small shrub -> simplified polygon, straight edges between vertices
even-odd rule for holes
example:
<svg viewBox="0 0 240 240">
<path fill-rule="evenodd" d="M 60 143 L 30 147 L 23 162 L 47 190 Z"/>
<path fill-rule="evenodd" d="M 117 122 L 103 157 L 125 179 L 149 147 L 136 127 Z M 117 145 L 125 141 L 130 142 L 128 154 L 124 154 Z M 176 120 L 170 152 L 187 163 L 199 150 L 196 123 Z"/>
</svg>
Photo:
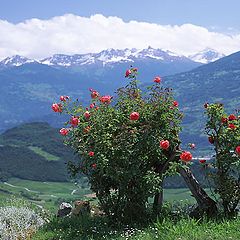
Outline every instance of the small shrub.
<svg viewBox="0 0 240 240">
<path fill-rule="evenodd" d="M 206 104 L 206 113 L 208 120 L 206 126 L 206 131 L 208 135 L 209 143 L 214 146 L 215 154 L 214 159 L 216 160 L 211 164 L 204 164 L 207 168 L 211 167 L 212 169 L 210 176 L 214 181 L 215 191 L 219 196 L 221 200 L 221 204 L 224 210 L 225 215 L 229 216 L 235 214 L 235 210 L 240 200 L 240 116 L 236 115 L 239 113 L 227 115 L 222 104 Z"/>
</svg>

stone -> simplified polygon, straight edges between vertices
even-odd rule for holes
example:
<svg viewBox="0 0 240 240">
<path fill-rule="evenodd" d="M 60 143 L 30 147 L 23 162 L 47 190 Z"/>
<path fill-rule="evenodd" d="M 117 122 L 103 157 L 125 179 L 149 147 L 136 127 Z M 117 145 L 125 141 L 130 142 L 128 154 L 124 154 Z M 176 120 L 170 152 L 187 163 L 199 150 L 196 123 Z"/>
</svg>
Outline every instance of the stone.
<svg viewBox="0 0 240 240">
<path fill-rule="evenodd" d="M 70 215 L 71 211 L 72 211 L 72 207 L 71 204 L 63 202 L 63 204 L 62 202 L 57 213 L 57 217 L 64 217 Z"/>
</svg>

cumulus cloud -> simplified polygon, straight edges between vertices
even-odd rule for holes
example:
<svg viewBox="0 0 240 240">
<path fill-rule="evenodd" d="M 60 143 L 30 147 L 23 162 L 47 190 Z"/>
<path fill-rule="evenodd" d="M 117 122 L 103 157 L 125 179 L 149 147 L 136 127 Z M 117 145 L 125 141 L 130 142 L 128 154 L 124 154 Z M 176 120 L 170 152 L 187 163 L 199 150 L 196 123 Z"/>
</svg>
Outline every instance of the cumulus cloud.
<svg viewBox="0 0 240 240">
<path fill-rule="evenodd" d="M 163 25 L 152 23 L 134 21 L 124 22 L 120 17 L 106 17 L 100 14 L 97 14 L 90 17 L 83 17 L 70 14 L 54 17 L 48 20 L 32 19 L 16 24 L 0 20 L 0 59 L 9 56 L 19 54 L 31 58 L 40 59 L 58 53 L 70 54 L 96 52 L 109 48 L 121 49 L 128 48 L 137 48 L 141 49 L 150 46 L 157 48 L 161 48 L 170 50 L 179 54 L 188 55 L 202 50 L 207 47 L 213 48 L 224 54 L 229 54 L 240 50 L 240 34 L 231 35 L 212 31 L 200 26 L 191 24 L 175 25 Z"/>
</svg>

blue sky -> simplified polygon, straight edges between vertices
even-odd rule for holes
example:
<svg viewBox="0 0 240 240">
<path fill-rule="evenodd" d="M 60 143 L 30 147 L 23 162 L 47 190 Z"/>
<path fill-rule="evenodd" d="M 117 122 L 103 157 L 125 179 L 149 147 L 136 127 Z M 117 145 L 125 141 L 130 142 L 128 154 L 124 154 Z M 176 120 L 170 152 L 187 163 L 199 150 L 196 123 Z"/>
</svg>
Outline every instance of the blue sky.
<svg viewBox="0 0 240 240">
<path fill-rule="evenodd" d="M 186 23 L 190 23 L 203 26 L 211 29 L 212 27 L 221 31 L 229 31 L 229 27 L 240 31 L 240 13 L 239 15 L 240 4 L 240 0 L 148 0 L 146 1 L 138 0 L 59 0 L 1 0 L 0 7 L 0 18 L 15 23 L 31 18 L 36 18 L 47 19 L 56 16 L 63 15 L 66 13 L 70 13 L 88 17 L 97 13 L 100 13 L 106 16 L 116 16 L 121 17 L 124 21 L 134 20 L 152 22 L 162 24 L 180 25 Z"/>
<path fill-rule="evenodd" d="M 230 54 L 240 50 L 240 0 L 150 0 L 144 1 L 136 0 L 25 0 L 0 0 L 0 60 L 6 57 L 18 54 L 31 58 L 39 59 L 59 53 L 70 54 L 98 52 L 108 48 L 120 49 L 131 48 L 143 49 L 149 46 L 172 51 L 186 56 L 194 54 L 206 48 L 212 48 L 223 54 Z"/>
</svg>

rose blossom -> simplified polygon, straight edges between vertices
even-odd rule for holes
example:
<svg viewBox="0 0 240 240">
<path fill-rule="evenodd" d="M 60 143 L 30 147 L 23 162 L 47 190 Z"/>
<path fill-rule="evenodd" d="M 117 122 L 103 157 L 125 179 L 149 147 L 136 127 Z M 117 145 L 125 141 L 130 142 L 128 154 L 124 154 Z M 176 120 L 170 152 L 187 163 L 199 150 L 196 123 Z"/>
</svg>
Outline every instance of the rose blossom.
<svg viewBox="0 0 240 240">
<path fill-rule="evenodd" d="M 229 128 L 233 130 L 237 128 L 236 127 L 234 124 L 230 123 L 228 126 Z"/>
<path fill-rule="evenodd" d="M 179 105 L 180 104 L 176 101 L 174 101 L 173 104 L 174 107 L 178 107 Z"/>
<path fill-rule="evenodd" d="M 234 114 L 230 114 L 232 115 L 229 115 L 228 120 L 229 118 L 229 121 L 237 120 L 237 118 Z"/>
<path fill-rule="evenodd" d="M 60 100 L 65 102 L 68 98 L 69 100 L 69 96 L 60 96 Z"/>
<path fill-rule="evenodd" d="M 89 119 L 91 115 L 89 111 L 87 111 L 84 113 L 84 117 L 87 119 Z"/>
<path fill-rule="evenodd" d="M 79 121 L 78 117 L 74 117 L 74 115 L 70 120 L 70 124 L 74 127 L 76 127 L 79 123 Z"/>
<path fill-rule="evenodd" d="M 163 149 L 167 150 L 169 148 L 170 144 L 168 140 L 161 140 L 160 143 L 160 147 Z"/>
<path fill-rule="evenodd" d="M 93 104 L 90 104 L 90 109 L 91 109 L 95 107 L 95 103 L 91 103 Z"/>
<path fill-rule="evenodd" d="M 62 105 L 60 103 L 56 104 L 58 103 L 54 103 L 53 105 L 52 103 L 52 110 L 55 112 L 62 112 Z"/>
<path fill-rule="evenodd" d="M 94 164 L 93 162 L 92 167 L 94 170 L 97 166 L 97 164 L 95 163 Z"/>
<path fill-rule="evenodd" d="M 158 76 L 154 78 L 154 82 L 156 83 L 160 83 L 161 82 L 161 78 Z"/>
<path fill-rule="evenodd" d="M 235 151 L 240 157 L 240 145 L 236 147 Z"/>
<path fill-rule="evenodd" d="M 192 160 L 192 154 L 190 152 L 186 151 L 184 152 L 180 155 L 180 159 L 185 162 L 188 162 Z"/>
<path fill-rule="evenodd" d="M 100 102 L 108 104 L 112 103 L 111 102 L 112 97 L 109 95 L 105 95 L 107 96 L 101 96 L 103 97 L 99 98 Z"/>
<path fill-rule="evenodd" d="M 98 98 L 99 97 L 99 93 L 96 91 L 91 89 L 91 98 L 94 99 Z"/>
<path fill-rule="evenodd" d="M 125 74 L 125 77 L 129 77 L 130 73 L 131 75 L 131 71 L 132 70 L 128 69 Z"/>
<path fill-rule="evenodd" d="M 134 120 L 134 121 L 139 119 L 140 116 L 138 112 L 132 112 L 130 115 L 130 120 Z"/>
<path fill-rule="evenodd" d="M 59 131 L 62 136 L 66 136 L 69 132 L 69 130 L 65 128 L 61 128 L 63 129 L 59 129 L 61 130 Z"/>
<path fill-rule="evenodd" d="M 93 157 L 94 156 L 94 152 L 92 151 L 91 151 L 87 154 L 91 157 Z"/>
<path fill-rule="evenodd" d="M 228 118 L 224 117 L 222 117 L 221 120 L 222 123 L 227 123 L 228 122 Z"/>
</svg>

